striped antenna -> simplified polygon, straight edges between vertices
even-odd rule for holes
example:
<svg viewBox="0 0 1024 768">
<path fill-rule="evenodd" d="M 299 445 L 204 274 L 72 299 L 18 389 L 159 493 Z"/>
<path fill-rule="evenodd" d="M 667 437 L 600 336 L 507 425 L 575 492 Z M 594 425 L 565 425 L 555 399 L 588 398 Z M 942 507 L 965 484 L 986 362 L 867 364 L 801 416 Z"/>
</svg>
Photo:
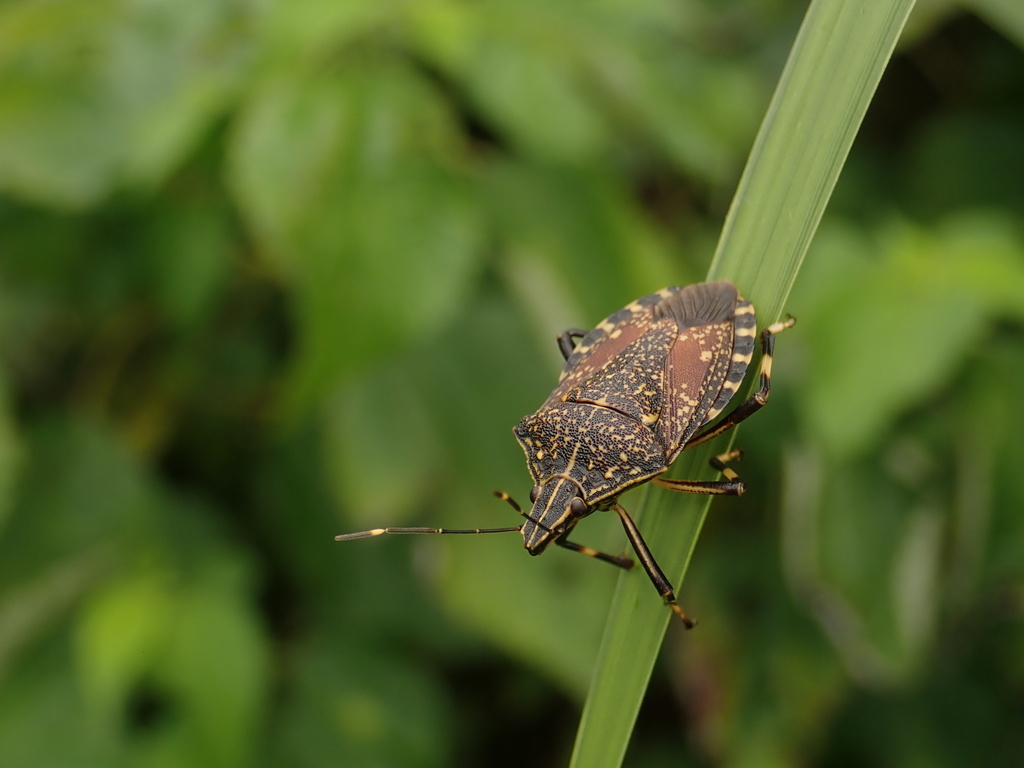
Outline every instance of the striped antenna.
<svg viewBox="0 0 1024 768">
<path fill-rule="evenodd" d="M 522 526 L 514 526 L 512 527 L 465 529 L 432 528 L 424 527 L 400 527 L 378 528 L 365 531 L 339 535 L 335 537 L 335 541 L 347 541 L 373 537 L 385 534 L 474 534 L 520 532 Z M 526 516 L 521 507 L 508 494 L 496 491 L 495 496 L 508 502 L 517 512 L 521 516 Z"/>
<path fill-rule="evenodd" d="M 335 541 L 346 541 L 372 537 L 387 534 L 473 534 L 515 532 L 521 531 L 521 525 L 512 527 L 467 529 L 457 529 L 414 527 L 398 527 L 380 528 L 336 536 Z"/>
</svg>

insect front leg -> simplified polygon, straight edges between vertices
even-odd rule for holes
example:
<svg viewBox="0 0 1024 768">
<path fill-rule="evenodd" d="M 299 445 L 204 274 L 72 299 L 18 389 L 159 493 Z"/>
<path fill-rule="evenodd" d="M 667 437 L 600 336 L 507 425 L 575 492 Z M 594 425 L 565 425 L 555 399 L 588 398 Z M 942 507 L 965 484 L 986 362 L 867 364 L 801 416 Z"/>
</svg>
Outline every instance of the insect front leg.
<svg viewBox="0 0 1024 768">
<path fill-rule="evenodd" d="M 671 584 L 660 568 L 634 522 L 624 508 L 616 502 L 613 507 L 623 525 L 627 536 L 647 574 L 663 599 L 669 607 L 683 622 L 687 629 L 693 628 L 698 623 L 688 616 L 678 604 Z"/>
<path fill-rule="evenodd" d="M 579 339 L 584 337 L 587 332 L 580 329 L 568 329 L 557 337 L 558 346 L 563 357 L 566 361 L 570 357 L 574 350 L 576 345 L 573 339 Z"/>
<path fill-rule="evenodd" d="M 763 355 L 760 370 L 760 388 L 715 425 L 699 433 L 687 442 L 683 450 L 688 449 L 704 443 L 733 428 L 765 405 L 770 393 L 772 361 L 775 335 L 793 326 L 797 320 L 790 316 L 785 321 L 773 324 L 763 330 L 761 334 L 760 342 Z"/>
<path fill-rule="evenodd" d="M 557 545 L 575 552 L 607 562 L 611 563 L 624 569 L 629 570 L 634 566 L 633 560 L 627 557 L 607 554 L 586 546 L 569 541 L 564 535 L 554 540 Z"/>
</svg>

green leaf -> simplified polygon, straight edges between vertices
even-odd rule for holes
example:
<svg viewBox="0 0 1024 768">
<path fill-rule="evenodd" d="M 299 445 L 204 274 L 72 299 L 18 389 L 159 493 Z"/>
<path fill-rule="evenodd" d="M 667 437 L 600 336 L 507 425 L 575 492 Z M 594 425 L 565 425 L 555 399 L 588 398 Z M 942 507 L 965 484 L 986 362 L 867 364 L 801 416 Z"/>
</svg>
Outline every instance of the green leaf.
<svg viewBox="0 0 1024 768">
<path fill-rule="evenodd" d="M 1016 0 L 964 0 L 963 5 L 973 10 L 988 23 L 1000 31 L 1019 47 L 1024 49 L 1024 7 Z"/>
<path fill-rule="evenodd" d="M 306 251 L 313 246 L 338 248 L 349 222 L 338 220 L 354 184 L 396 175 L 408 164 L 415 166 L 430 162 L 441 167 L 447 162 L 455 139 L 455 125 L 437 94 L 411 67 L 382 54 L 348 62 L 349 67 L 318 69 L 311 73 L 295 69 L 272 70 L 254 85 L 233 127 L 229 145 L 229 182 L 246 218 L 258 236 L 261 253 L 286 277 L 301 275 L 304 261 L 313 259 Z"/>
<path fill-rule="evenodd" d="M 300 353 L 291 375 L 285 406 L 293 411 L 305 408 L 327 387 L 345 379 L 361 367 L 430 337 L 457 316 L 471 289 L 482 255 L 482 231 L 475 203 L 458 179 L 429 164 L 399 167 L 374 179 L 352 180 L 325 206 L 334 220 L 322 230 L 309 233 L 313 240 L 303 245 L 305 260 L 298 285 L 297 312 L 301 334 Z"/>
<path fill-rule="evenodd" d="M 480 211 L 467 181 L 450 159 L 455 127 L 436 91 L 408 65 L 380 56 L 338 73 L 332 70 L 312 76 L 272 76 L 257 89 L 233 136 L 232 183 L 247 216 L 260 235 L 262 253 L 295 288 L 293 311 L 299 328 L 298 352 L 285 395 L 285 410 L 292 413 L 309 406 L 319 395 L 370 362 L 394 354 L 395 350 L 429 337 L 457 315 L 483 257 Z"/>
<path fill-rule="evenodd" d="M 984 336 L 993 317 L 1024 317 L 1024 242 L 1001 217 L 967 212 L 945 220 L 928 232 L 902 222 L 889 224 L 875 243 L 831 227 L 822 239 L 822 260 L 813 265 L 813 297 L 800 290 L 807 317 L 808 361 L 805 407 L 809 428 L 833 458 L 851 458 L 874 450 L 894 417 L 925 402 L 946 388 L 966 355 Z M 941 343 L 937 343 L 936 329 L 941 329 Z"/>
<path fill-rule="evenodd" d="M 0 190 L 57 205 L 80 206 L 94 202 L 105 192 L 115 175 L 125 139 L 122 117 L 123 107 L 104 80 L 101 70 L 103 32 L 116 19 L 116 3 L 83 1 L 60 3 L 8 3 L 0 11 L 0 148 Z"/>
<path fill-rule="evenodd" d="M 183 714 L 166 732 L 170 748 L 176 751 L 175 743 L 180 736 L 191 748 L 190 764 L 223 768 L 250 765 L 257 753 L 256 747 L 270 692 L 270 668 L 266 638 L 249 597 L 232 564 L 211 566 L 182 597 L 168 641 L 164 661 L 156 672 L 166 690 L 174 691 Z"/>
<path fill-rule="evenodd" d="M 42 766 L 75 766 L 79 768 L 101 768 L 119 764 L 124 752 L 113 730 L 95 728 L 95 721 L 86 716 L 78 689 L 72 658 L 63 639 L 50 638 L 35 645 L 30 656 L 18 665 L 0 687 L 0 750 L 5 768 L 38 768 Z"/>
<path fill-rule="evenodd" d="M 177 605 L 166 575 L 151 569 L 144 573 L 131 572 L 125 577 L 104 585 L 86 598 L 78 630 L 78 662 L 85 700 L 90 711 L 110 726 L 118 727 L 122 710 L 134 687 L 162 653 L 175 618 Z"/>
<path fill-rule="evenodd" d="M 8 384 L 5 378 L 0 378 L 0 533 L 2 533 L 12 506 L 15 479 L 22 464 L 22 447 L 16 424 L 11 413 Z"/>
<path fill-rule="evenodd" d="M 594 155 L 607 144 L 608 138 L 604 122 L 573 81 L 575 74 L 571 65 L 560 57 L 544 56 L 541 52 L 525 49 L 520 42 L 499 38 L 482 47 L 478 59 L 469 70 L 469 86 L 482 111 L 512 142 L 532 155 L 569 160 L 582 160 Z"/>
<path fill-rule="evenodd" d="M 454 763 L 445 757 L 449 753 L 450 715 L 444 690 L 428 665 L 411 665 L 407 658 L 379 646 L 364 646 L 349 639 L 315 640 L 292 650 L 292 690 L 282 705 L 281 726 L 269 764 L 316 768 L 323 765 L 327 754 L 329 764 L 379 768 L 402 766 L 410 768 L 437 768 Z"/>
<path fill-rule="evenodd" d="M 221 200 L 199 191 L 192 191 L 188 198 L 165 204 L 154 211 L 145 233 L 145 249 L 149 264 L 153 290 L 165 315 L 176 328 L 185 331 L 199 327 L 211 314 L 229 281 L 233 255 L 231 234 L 225 212 L 218 204 Z"/>
<path fill-rule="evenodd" d="M 359 377 L 340 389 L 324 413 L 324 442 L 327 473 L 336 497 L 351 514 L 352 524 L 361 527 L 373 525 L 373 521 L 391 520 L 395 526 L 401 523 L 407 511 L 415 509 L 430 487 L 443 460 L 443 452 L 438 450 L 439 437 L 428 420 L 428 411 L 418 390 L 418 383 L 405 367 L 388 366 Z M 401 439 L 396 439 L 395 431 L 380 428 L 385 419 L 401 425 Z"/>
<path fill-rule="evenodd" d="M 63 2 L 12 2 L 0 7 L 0 189 L 24 198 L 55 206 L 82 207 L 95 204 L 123 180 L 161 182 L 195 146 L 247 71 L 250 44 L 239 21 L 247 15 L 236 0 L 158 0 L 141 4 L 88 0 L 70 0 Z"/>
<path fill-rule="evenodd" d="M 816 0 L 809 9 L 751 155 L 732 206 L 708 277 L 731 279 L 758 309 L 761 325 L 778 317 L 869 103 L 913 3 L 909 0 L 882 5 L 868 0 Z M 642 573 L 627 573 L 620 578 L 593 682 L 580 725 L 571 765 L 588 768 L 621 764 L 670 613 L 653 597 L 651 587 Z M 682 499 L 666 492 L 647 488 L 637 510 L 638 523 L 673 584 L 680 585 L 709 502 L 699 498 Z M 713 449 L 709 447 L 679 461 L 672 474 L 704 478 L 710 473 L 702 466 Z"/>
<path fill-rule="evenodd" d="M 545 328 L 541 348 L 550 353 L 552 364 L 560 359 L 550 337 L 550 329 L 577 325 L 583 317 L 595 323 L 608 314 L 607 307 L 625 304 L 652 284 L 667 281 L 674 270 L 668 251 L 645 216 L 621 190 L 612 175 L 572 167 L 495 163 L 483 185 L 490 216 L 510 257 L 506 272 L 527 308 L 538 319 L 537 328 Z M 573 290 L 582 275 L 586 275 L 586 291 Z M 582 306 L 573 306 L 573 299 L 585 301 Z"/>
</svg>

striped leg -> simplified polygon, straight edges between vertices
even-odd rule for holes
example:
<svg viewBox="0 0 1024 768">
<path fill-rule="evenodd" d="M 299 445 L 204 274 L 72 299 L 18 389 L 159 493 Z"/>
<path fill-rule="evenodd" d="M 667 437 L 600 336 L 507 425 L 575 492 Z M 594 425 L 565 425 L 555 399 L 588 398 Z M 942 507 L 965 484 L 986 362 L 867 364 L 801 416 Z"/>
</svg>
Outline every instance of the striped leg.
<svg viewBox="0 0 1024 768">
<path fill-rule="evenodd" d="M 773 324 L 761 332 L 761 346 L 763 354 L 760 372 L 760 386 L 758 390 L 715 425 L 699 433 L 685 444 L 684 450 L 704 443 L 731 429 L 764 406 L 768 399 L 770 392 L 772 361 L 775 335 L 793 326 L 797 320 L 790 316 L 785 321 Z"/>
<path fill-rule="evenodd" d="M 623 507 L 617 503 L 612 507 L 618 515 L 628 537 L 644 569 L 661 596 L 669 607 L 683 622 L 687 629 L 693 628 L 698 623 L 689 617 L 677 603 L 675 594 L 671 584 L 660 568 L 634 522 Z"/>
<path fill-rule="evenodd" d="M 734 450 L 709 459 L 709 464 L 725 477 L 726 481 L 700 481 L 667 479 L 659 477 L 653 478 L 651 482 L 659 486 L 673 491 L 709 495 L 742 495 L 745 491 L 745 484 L 731 468 L 727 466 L 728 462 L 742 457 L 742 451 Z"/>
<path fill-rule="evenodd" d="M 580 545 L 570 541 L 564 536 L 555 539 L 555 544 L 572 551 L 606 562 L 613 564 L 626 570 L 630 570 L 634 565 L 633 559 L 623 556 L 610 555 L 586 546 Z"/>
</svg>

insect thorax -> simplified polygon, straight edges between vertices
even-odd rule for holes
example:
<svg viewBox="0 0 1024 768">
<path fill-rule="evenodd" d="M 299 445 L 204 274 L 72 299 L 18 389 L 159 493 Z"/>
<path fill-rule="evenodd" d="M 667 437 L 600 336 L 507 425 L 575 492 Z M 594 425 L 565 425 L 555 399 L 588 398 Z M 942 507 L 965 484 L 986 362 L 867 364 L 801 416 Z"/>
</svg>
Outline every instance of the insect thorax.
<svg viewBox="0 0 1024 768">
<path fill-rule="evenodd" d="M 587 403 L 563 402 L 545 408 L 523 419 L 513 431 L 525 451 L 530 472 L 536 484 L 541 486 L 556 474 L 572 478 L 582 490 L 584 500 L 591 506 L 665 470 L 665 449 L 652 430 L 640 421 L 610 408 Z"/>
</svg>

